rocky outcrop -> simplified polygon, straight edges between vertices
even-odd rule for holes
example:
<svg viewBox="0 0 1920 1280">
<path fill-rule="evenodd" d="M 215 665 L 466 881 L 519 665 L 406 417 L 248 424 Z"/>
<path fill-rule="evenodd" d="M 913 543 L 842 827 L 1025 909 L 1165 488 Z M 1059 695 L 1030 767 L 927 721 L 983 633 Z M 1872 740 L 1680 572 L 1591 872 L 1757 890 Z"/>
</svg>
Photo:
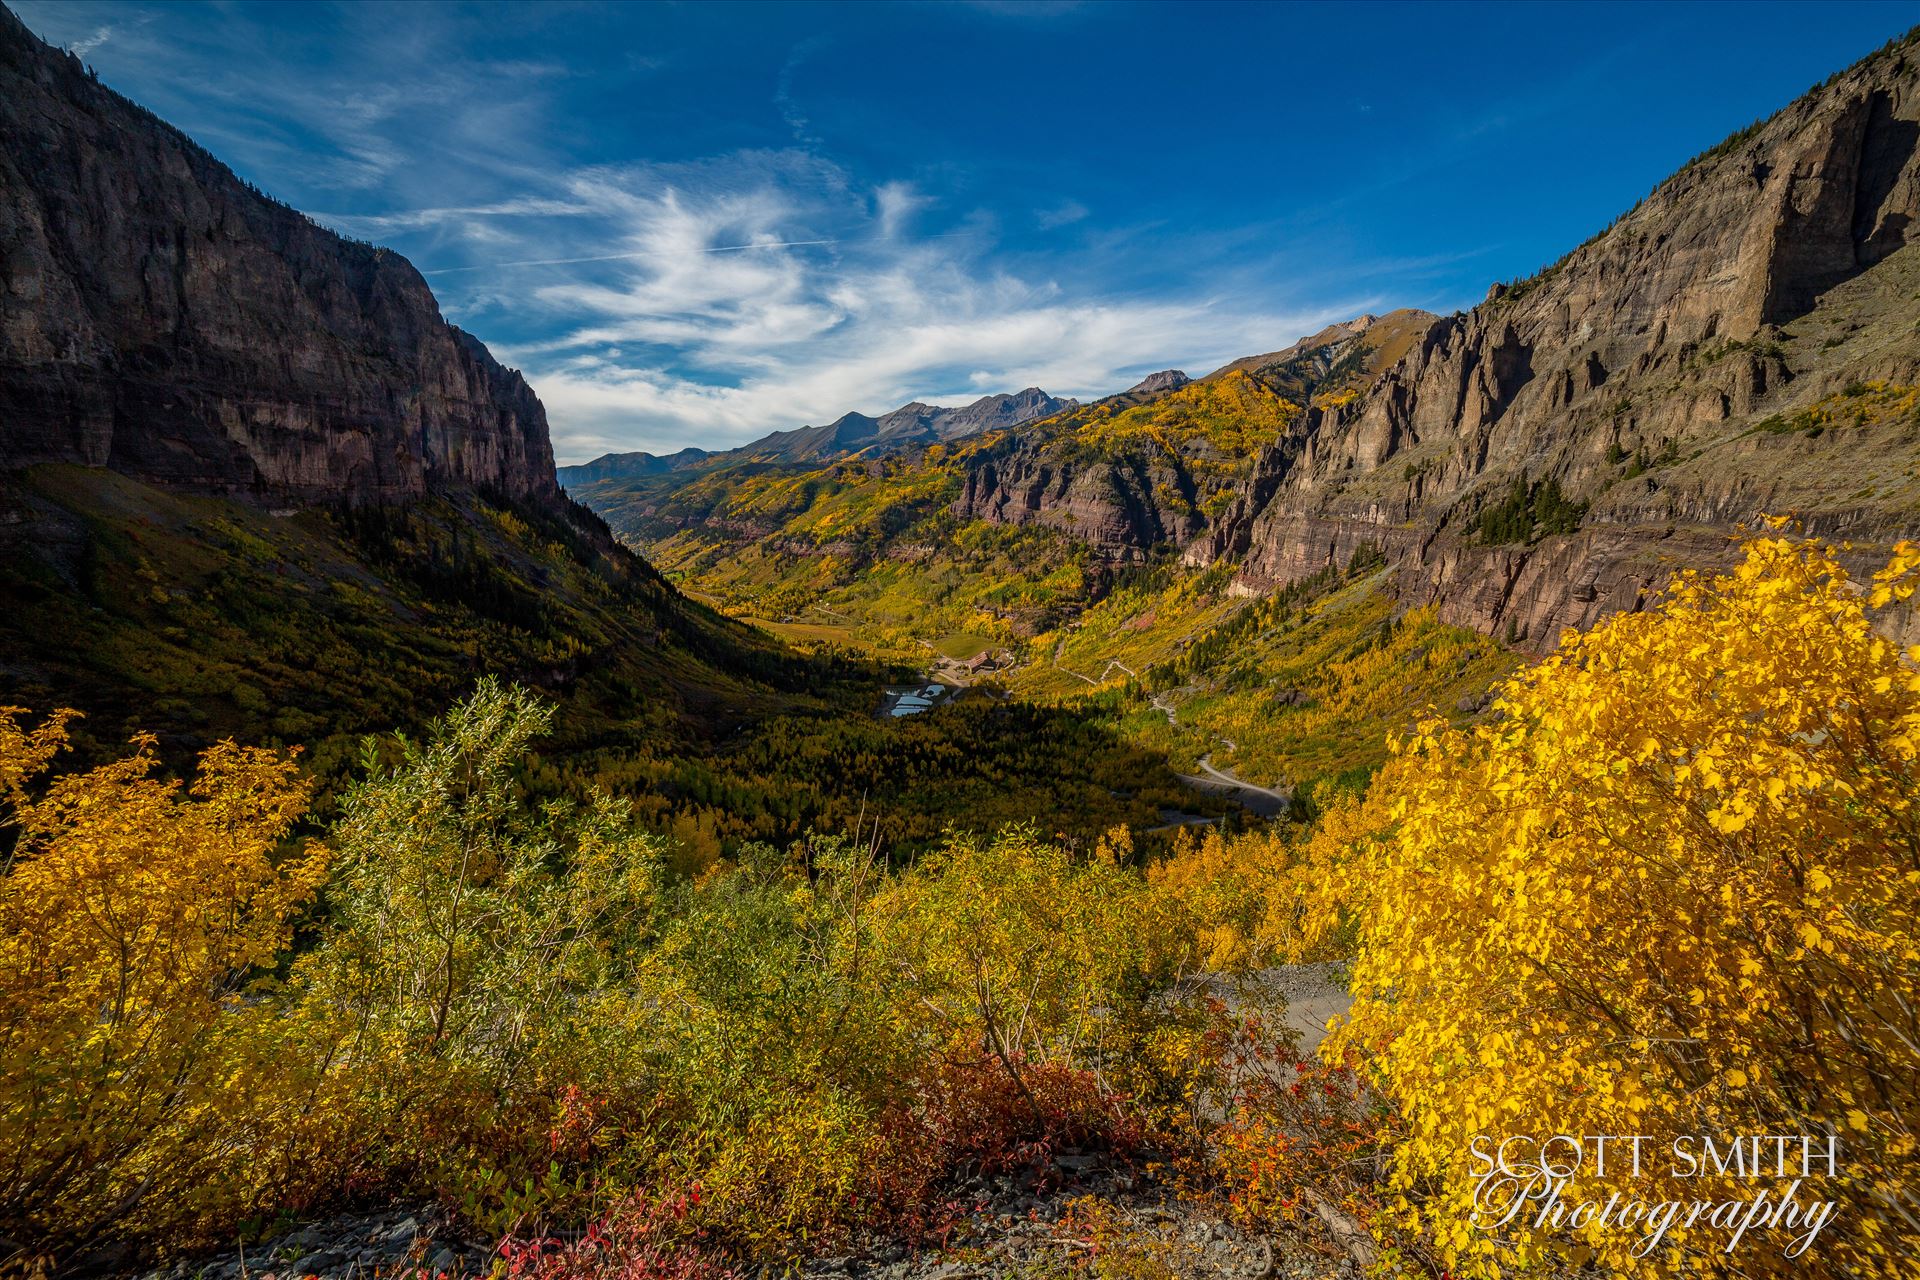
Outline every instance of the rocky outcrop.
<svg viewBox="0 0 1920 1280">
<path fill-rule="evenodd" d="M 1011 525 L 1037 525 L 1057 529 L 1091 545 L 1105 558 L 1118 562 L 1141 560 L 1159 543 L 1187 543 L 1206 525 L 1197 505 L 1201 490 L 1186 456 L 1170 437 L 1145 437 L 1115 446 L 1096 442 L 1104 425 L 1131 409 L 1175 401 L 1191 381 L 1171 370 L 1152 377 L 1129 390 L 1043 421 L 1031 430 L 1008 432 L 977 447 L 967 462 L 962 492 L 951 508 L 958 517 Z"/>
<path fill-rule="evenodd" d="M 1482 305 L 1434 325 L 1363 394 L 1345 404 L 1315 406 L 1266 450 L 1229 509 L 1186 552 L 1191 562 L 1236 558 L 1240 590 L 1258 592 L 1346 560 L 1361 546 L 1386 550 L 1407 598 L 1437 604 L 1445 618 L 1549 647 L 1562 629 L 1643 604 L 1678 564 L 1716 563 L 1730 555 L 1729 533 L 1764 512 L 1796 512 L 1814 529 L 1870 539 L 1920 532 L 1920 512 L 1901 477 L 1920 451 L 1911 424 L 1859 418 L 1827 434 L 1755 429 L 1759 421 L 1877 381 L 1920 382 L 1920 346 L 1911 299 L 1920 280 L 1920 142 L 1920 56 L 1911 40 L 1883 51 L 1684 169 L 1604 233 L 1533 279 L 1493 288 Z M 1475 518 L 1508 498 L 1517 480 L 1585 506 L 1580 528 L 1495 543 Z"/>
<path fill-rule="evenodd" d="M 77 59 L 40 43 L 10 12 L 0 13 L 0 318 L 0 466 L 61 462 L 111 468 L 150 482 L 234 495 L 270 505 L 389 502 L 451 487 L 489 487 L 520 498 L 558 498 L 543 407 L 520 375 L 499 365 L 480 342 L 444 321 L 420 273 L 399 255 L 339 237 L 252 189 L 184 135 L 95 81 Z"/>
<path fill-rule="evenodd" d="M 1236 361 L 1195 382 L 1177 369 L 1156 373 L 1128 390 L 997 440 L 975 451 L 954 513 L 964 518 L 1052 527 L 1088 542 L 1110 560 L 1139 561 L 1159 544 L 1205 545 L 1222 510 L 1245 506 L 1248 478 L 1260 479 L 1255 456 L 1245 441 L 1332 391 L 1351 397 L 1374 378 L 1385 362 L 1438 319 L 1424 312 L 1404 311 L 1387 320 L 1370 315 L 1329 327 L 1278 352 Z"/>
<path fill-rule="evenodd" d="M 1181 370 L 1164 370 L 1149 375 L 1129 389 L 1129 393 L 1149 393 L 1176 390 L 1192 380 Z"/>
<path fill-rule="evenodd" d="M 1141 560 L 1157 543 L 1184 543 L 1198 533 L 1204 523 L 1193 506 L 1194 480 L 1176 461 L 1159 452 L 1131 452 L 1115 457 L 1078 457 L 1045 441 L 1010 437 L 983 451 L 967 470 L 961 495 L 951 508 L 958 517 L 1011 525 L 1035 524 L 1057 529 L 1092 545 L 1110 560 Z M 1168 502 L 1167 494 L 1184 495 L 1180 502 Z"/>
</svg>

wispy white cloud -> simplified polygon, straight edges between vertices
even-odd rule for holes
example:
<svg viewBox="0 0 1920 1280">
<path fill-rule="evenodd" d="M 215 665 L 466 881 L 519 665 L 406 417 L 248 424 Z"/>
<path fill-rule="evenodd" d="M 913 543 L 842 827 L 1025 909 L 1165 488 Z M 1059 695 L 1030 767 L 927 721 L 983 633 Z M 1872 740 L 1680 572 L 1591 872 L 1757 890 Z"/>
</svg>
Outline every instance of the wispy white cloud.
<svg viewBox="0 0 1920 1280">
<path fill-rule="evenodd" d="M 1089 216 L 1090 210 L 1083 204 L 1076 200 L 1068 199 L 1050 207 L 1041 209 L 1035 211 L 1035 223 L 1041 230 L 1052 230 L 1084 220 Z"/>
<path fill-rule="evenodd" d="M 463 12 L 452 6 L 343 6 L 334 12 L 353 58 L 307 65 L 287 74 L 287 51 L 275 28 L 238 7 L 141 4 L 117 0 L 18 0 L 18 10 L 33 29 L 76 50 L 111 55 L 113 82 L 127 89 L 126 67 L 139 67 L 140 100 L 277 195 L 287 194 L 273 175 L 297 174 L 304 190 L 331 192 L 339 205 L 394 199 L 418 205 L 488 205 L 494 200 L 465 198 L 503 185 L 496 180 L 511 172 L 528 187 L 553 88 L 573 73 L 555 60 L 447 56 L 462 45 Z"/>
<path fill-rule="evenodd" d="M 795 141 L 803 146 L 814 147 L 824 145 L 823 140 L 813 132 L 810 121 L 800 108 L 794 94 L 793 83 L 796 74 L 807 59 L 824 47 L 827 42 L 823 37 L 813 37 L 798 43 L 790 52 L 777 78 L 774 101 L 791 131 Z"/>
<path fill-rule="evenodd" d="M 314 218 L 356 235 L 372 235 L 433 227 L 485 218 L 564 217 L 591 212 L 588 207 L 548 198 L 528 197 L 481 205 L 434 207 L 374 214 L 350 214 L 309 211 Z"/>
<path fill-rule="evenodd" d="M 422 273 L 429 276 L 528 267 L 556 266 L 658 258 L 658 254 L 651 251 L 634 252 L 566 258 L 532 259 L 429 269 Z M 762 250 L 833 245 L 841 242 L 831 239 L 776 241 L 731 245 L 721 245 L 690 249 L 688 252 L 713 254 Z"/>
<path fill-rule="evenodd" d="M 955 401 L 1030 385 L 1084 398 L 1119 390 L 1150 370 L 1177 364 L 1206 369 L 1251 350 L 1269 349 L 1378 300 L 1360 297 L 1333 307 L 1271 310 L 1222 293 L 1197 292 L 1186 298 L 1118 296 L 1008 266 L 987 225 L 911 235 L 911 214 L 929 203 L 904 182 L 867 189 L 811 153 L 745 153 L 695 164 L 587 170 L 559 184 L 556 203 L 571 212 L 541 222 L 523 242 L 555 247 L 595 245 L 604 253 L 561 253 L 427 270 L 477 276 L 509 266 L 551 269 L 554 279 L 525 283 L 512 294 L 523 321 L 535 309 L 551 335 L 500 350 L 523 368 L 547 405 L 559 457 L 575 462 L 612 449 L 727 448 L 770 430 L 829 420 L 850 409 L 879 412 L 914 398 Z"/>
<path fill-rule="evenodd" d="M 907 222 L 916 212 L 932 203 L 929 198 L 917 192 L 911 184 L 903 181 L 892 181 L 881 184 L 875 191 L 874 200 L 878 216 L 879 234 L 884 238 L 893 238 L 899 234 Z"/>
<path fill-rule="evenodd" d="M 109 41 L 115 32 L 112 25 L 103 24 L 95 27 L 88 35 L 72 42 L 69 48 L 74 54 L 83 58 Z"/>
</svg>

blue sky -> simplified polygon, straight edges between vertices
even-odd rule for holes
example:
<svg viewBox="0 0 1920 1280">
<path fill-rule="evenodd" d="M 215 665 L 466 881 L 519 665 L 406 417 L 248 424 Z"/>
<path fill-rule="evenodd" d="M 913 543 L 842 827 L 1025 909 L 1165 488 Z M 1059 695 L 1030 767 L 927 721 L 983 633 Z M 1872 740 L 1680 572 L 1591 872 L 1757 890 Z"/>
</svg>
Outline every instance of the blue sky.
<svg viewBox="0 0 1920 1280">
<path fill-rule="evenodd" d="M 1207 369 L 1365 310 L 1462 307 L 1577 244 L 1694 155 L 1920 20 L 1920 4 L 1602 5 L 763 5 L 116 4 L 9 0 L 32 29 L 83 54 L 106 81 L 185 129 L 251 181 L 345 233 L 395 247 L 426 273 L 448 315 L 526 373 L 547 405 L 561 462 L 622 448 L 728 447 L 772 430 L 921 399 L 945 404 L 1030 385 L 1084 398 L 1120 389 L 1156 368 Z"/>
</svg>

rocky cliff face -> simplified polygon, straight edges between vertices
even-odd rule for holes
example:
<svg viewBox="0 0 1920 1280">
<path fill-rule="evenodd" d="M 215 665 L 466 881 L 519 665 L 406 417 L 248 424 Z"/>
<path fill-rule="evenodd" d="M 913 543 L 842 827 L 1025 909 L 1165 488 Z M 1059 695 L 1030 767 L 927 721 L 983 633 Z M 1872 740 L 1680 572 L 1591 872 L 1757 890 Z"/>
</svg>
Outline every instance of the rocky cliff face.
<svg viewBox="0 0 1920 1280">
<path fill-rule="evenodd" d="M 1161 450 L 1130 450 L 1113 456 L 1091 455 L 1055 439 L 1009 436 L 984 449 L 967 471 L 961 495 L 951 508 L 959 517 L 1009 525 L 1038 524 L 1068 533 L 1117 561 L 1141 560 L 1153 546 L 1169 542 L 1185 544 L 1205 526 L 1192 500 L 1197 492 L 1194 479 L 1177 455 Z"/>
<path fill-rule="evenodd" d="M 1375 546 L 1396 561 L 1399 589 L 1412 600 L 1437 602 L 1445 618 L 1549 647 L 1562 629 L 1643 604 L 1678 564 L 1724 560 L 1730 531 L 1764 513 L 1797 513 L 1812 530 L 1873 540 L 1920 533 L 1920 498 L 1911 473 L 1920 435 L 1903 389 L 1920 380 L 1914 298 L 1920 290 L 1920 131 L 1920 49 L 1910 40 L 1871 58 L 1687 167 L 1604 233 L 1534 279 L 1492 290 L 1483 305 L 1439 323 L 1351 403 L 1315 406 L 1266 449 L 1227 512 L 1186 549 L 1189 561 L 1239 560 L 1238 589 L 1258 593 Z M 1482 513 L 1528 516 L 1516 486 L 1585 508 L 1577 530 L 1513 535 L 1514 519 L 1490 522 Z"/>
<path fill-rule="evenodd" d="M 1404 311 L 1336 325 L 1277 352 L 1236 361 L 1195 382 L 1178 370 L 1159 372 L 1121 393 L 999 438 L 977 453 L 953 510 L 964 518 L 1053 527 L 1088 542 L 1112 560 L 1139 560 L 1164 542 L 1187 546 L 1215 528 L 1215 519 L 1249 485 L 1257 448 L 1309 407 L 1356 391 L 1439 319 L 1425 312 Z"/>
<path fill-rule="evenodd" d="M 1144 379 L 1128 389 L 1128 393 L 1137 393 L 1142 394 L 1176 390 L 1188 383 L 1191 379 L 1182 370 L 1162 370 L 1149 375 Z"/>
<path fill-rule="evenodd" d="M 0 466 L 64 462 L 111 468 L 150 482 L 241 496 L 270 505 L 399 500 L 443 488 L 488 486 L 522 498 L 558 495 L 544 410 L 521 376 L 496 362 L 481 343 L 444 321 L 420 273 L 393 253 L 342 239 L 257 193 L 185 136 L 91 79 L 77 59 L 41 44 L 6 9 L 0 9 L 0 305 Z"/>
</svg>

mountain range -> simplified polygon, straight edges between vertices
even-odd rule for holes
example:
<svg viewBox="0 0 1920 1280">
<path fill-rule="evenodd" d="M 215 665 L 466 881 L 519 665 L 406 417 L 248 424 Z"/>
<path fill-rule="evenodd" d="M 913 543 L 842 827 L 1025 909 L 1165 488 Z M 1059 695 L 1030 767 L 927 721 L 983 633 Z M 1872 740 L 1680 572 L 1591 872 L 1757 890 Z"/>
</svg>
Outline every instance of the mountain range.
<svg viewBox="0 0 1920 1280">
<path fill-rule="evenodd" d="M 987 431 L 1017 426 L 1071 408 L 1076 402 L 1051 396 L 1036 387 L 1016 393 L 987 395 L 961 407 L 941 407 L 913 401 L 876 418 L 850 411 L 829 424 L 774 432 L 733 450 L 714 452 L 691 448 L 664 457 L 642 452 L 603 455 L 589 463 L 558 468 L 559 483 L 568 488 L 599 481 L 664 474 L 704 466 L 743 461 L 794 463 L 816 462 L 856 452 L 879 453 L 938 442 L 951 442 Z"/>
<path fill-rule="evenodd" d="M 660 479 L 575 486 L 627 541 L 677 573 L 759 538 L 791 557 L 813 544 L 871 565 L 928 539 L 926 492 L 940 487 L 939 509 L 964 521 L 1055 530 L 1117 565 L 1171 553 L 1196 570 L 1220 565 L 1234 594 L 1255 598 L 1361 556 L 1384 555 L 1392 589 L 1405 606 L 1433 604 L 1442 618 L 1543 651 L 1566 629 L 1646 605 L 1677 567 L 1725 563 L 1733 531 L 1786 514 L 1810 532 L 1853 541 L 1860 566 L 1882 545 L 1920 531 L 1914 384 L 1920 381 L 1920 247 L 1920 67 L 1910 35 L 1836 75 L 1788 107 L 1697 157 L 1591 240 L 1533 276 L 1492 286 L 1481 304 L 1445 318 L 1408 310 L 1334 326 L 1277 352 L 1243 358 L 1191 385 L 1171 378 L 1005 429 L 980 432 L 915 490 L 916 511 L 817 536 L 807 512 L 755 497 L 774 483 L 765 470 L 738 469 L 732 491 L 711 481 L 712 466 Z M 777 459 L 796 478 L 808 459 Z M 783 492 L 829 493 L 794 481 Z"/>
</svg>

